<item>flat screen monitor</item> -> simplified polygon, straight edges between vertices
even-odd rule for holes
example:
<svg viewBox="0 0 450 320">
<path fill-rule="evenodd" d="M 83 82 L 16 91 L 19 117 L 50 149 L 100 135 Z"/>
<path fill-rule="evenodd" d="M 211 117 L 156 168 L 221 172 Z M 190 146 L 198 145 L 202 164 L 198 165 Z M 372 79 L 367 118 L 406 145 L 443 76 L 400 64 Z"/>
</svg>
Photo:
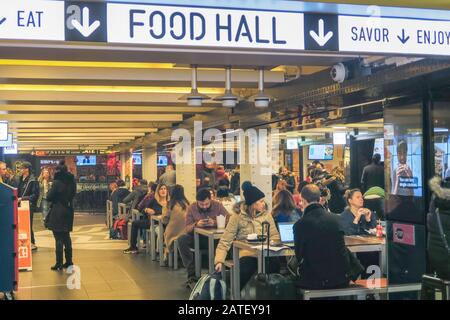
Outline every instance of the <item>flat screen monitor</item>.
<svg viewBox="0 0 450 320">
<path fill-rule="evenodd" d="M 373 154 L 377 154 L 376 153 L 380 154 L 381 158 L 381 162 L 384 162 L 384 139 L 382 138 L 376 138 L 374 144 L 374 150 Z"/>
<path fill-rule="evenodd" d="M 142 155 L 140 154 L 133 154 L 133 161 L 134 165 L 142 165 Z"/>
<path fill-rule="evenodd" d="M 334 148 L 332 144 L 323 144 L 319 145 L 310 145 L 309 148 L 309 160 L 333 160 L 333 156 Z"/>
<path fill-rule="evenodd" d="M 4 147 L 3 152 L 6 155 L 17 155 L 18 153 L 18 148 L 16 143 L 13 143 L 11 147 Z"/>
<path fill-rule="evenodd" d="M 287 142 L 287 150 L 294 150 L 298 149 L 298 139 L 296 138 L 288 138 L 286 144 Z"/>
<path fill-rule="evenodd" d="M 8 140 L 8 122 L 4 121 L 0 121 L 0 141 L 4 141 Z"/>
<path fill-rule="evenodd" d="M 168 160 L 167 156 L 158 156 L 157 166 L 167 166 L 168 164 Z"/>
<path fill-rule="evenodd" d="M 1 139 L 0 142 L 0 147 L 11 147 L 13 143 L 13 136 L 12 134 L 8 134 L 8 139 L 3 141 Z"/>
<path fill-rule="evenodd" d="M 77 156 L 77 166 L 89 166 L 96 165 L 96 156 L 94 155 L 80 155 L 82 156 Z"/>
<path fill-rule="evenodd" d="M 334 133 L 333 134 L 333 144 L 336 145 L 346 145 L 347 140 L 346 137 L 347 136 L 346 132 L 336 132 Z"/>
</svg>

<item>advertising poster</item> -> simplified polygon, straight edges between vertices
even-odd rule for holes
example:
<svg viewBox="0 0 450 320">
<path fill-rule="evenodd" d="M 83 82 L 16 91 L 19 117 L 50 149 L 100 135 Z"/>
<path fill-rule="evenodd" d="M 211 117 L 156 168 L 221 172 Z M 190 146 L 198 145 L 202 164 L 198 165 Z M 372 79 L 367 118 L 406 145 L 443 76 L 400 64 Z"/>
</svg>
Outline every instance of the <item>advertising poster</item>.
<svg viewBox="0 0 450 320">
<path fill-rule="evenodd" d="M 23 270 L 32 271 L 32 260 L 31 241 L 30 218 L 30 210 L 28 201 L 22 201 L 18 210 L 18 252 L 19 266 L 19 270 Z"/>
</svg>

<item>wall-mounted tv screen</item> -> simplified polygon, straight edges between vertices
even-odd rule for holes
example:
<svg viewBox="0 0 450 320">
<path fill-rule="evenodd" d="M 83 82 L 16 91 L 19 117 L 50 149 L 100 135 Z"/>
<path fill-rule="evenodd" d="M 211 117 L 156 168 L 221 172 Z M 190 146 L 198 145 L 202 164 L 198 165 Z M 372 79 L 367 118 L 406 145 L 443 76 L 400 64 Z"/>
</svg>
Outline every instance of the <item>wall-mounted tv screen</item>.
<svg viewBox="0 0 450 320">
<path fill-rule="evenodd" d="M 7 140 L 0 140 L 0 147 L 11 147 L 13 144 L 13 136 L 12 134 L 8 134 L 8 136 Z"/>
<path fill-rule="evenodd" d="M 94 155 L 80 155 L 82 156 L 77 156 L 77 166 L 89 166 L 96 165 L 96 156 Z"/>
<path fill-rule="evenodd" d="M 134 165 L 142 165 L 142 155 L 140 154 L 133 154 L 133 161 Z"/>
<path fill-rule="evenodd" d="M 158 156 L 157 166 L 167 166 L 168 164 L 168 160 L 167 156 Z"/>
<path fill-rule="evenodd" d="M 330 144 L 322 144 L 320 145 L 310 145 L 309 148 L 309 160 L 333 160 L 334 145 Z"/>
</svg>

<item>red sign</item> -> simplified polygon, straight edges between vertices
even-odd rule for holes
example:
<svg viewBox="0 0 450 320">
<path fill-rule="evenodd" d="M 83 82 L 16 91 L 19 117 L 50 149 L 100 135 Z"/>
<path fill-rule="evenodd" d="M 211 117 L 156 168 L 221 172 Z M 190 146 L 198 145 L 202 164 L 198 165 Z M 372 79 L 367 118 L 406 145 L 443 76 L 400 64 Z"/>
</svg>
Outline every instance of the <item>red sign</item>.
<svg viewBox="0 0 450 320">
<path fill-rule="evenodd" d="M 18 250 L 19 270 L 32 270 L 32 262 L 31 239 L 30 216 L 30 210 L 28 201 L 22 201 L 21 205 L 18 209 Z"/>
<path fill-rule="evenodd" d="M 409 245 L 414 246 L 415 244 L 415 230 L 414 225 L 393 223 L 393 241 L 397 243 Z"/>
</svg>

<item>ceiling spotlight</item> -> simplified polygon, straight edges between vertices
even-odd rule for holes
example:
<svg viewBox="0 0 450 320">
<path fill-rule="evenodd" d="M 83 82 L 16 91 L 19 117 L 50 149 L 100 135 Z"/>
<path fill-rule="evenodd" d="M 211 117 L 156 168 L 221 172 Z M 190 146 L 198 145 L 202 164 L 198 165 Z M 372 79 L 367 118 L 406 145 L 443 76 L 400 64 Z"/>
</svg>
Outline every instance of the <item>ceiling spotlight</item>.
<svg viewBox="0 0 450 320">
<path fill-rule="evenodd" d="M 231 90 L 231 67 L 227 67 L 226 70 L 226 74 L 225 91 L 223 95 L 219 96 L 214 99 L 216 101 L 221 101 L 223 107 L 227 107 L 232 108 L 236 106 L 236 105 L 239 101 L 239 97 L 233 94 Z"/>
<path fill-rule="evenodd" d="M 206 95 L 199 93 L 197 87 L 197 66 L 193 66 L 192 69 L 192 80 L 191 78 L 192 85 L 191 92 L 179 98 L 179 100 L 187 101 L 188 106 L 197 107 L 202 105 L 203 100 L 207 100 L 211 98 L 210 97 Z"/>
<path fill-rule="evenodd" d="M 259 71 L 258 92 L 257 94 L 251 97 L 250 96 L 250 100 L 254 102 L 256 108 L 264 108 L 268 107 L 270 103 L 273 99 L 271 96 L 265 94 L 264 91 L 264 69 L 260 67 Z"/>
</svg>

